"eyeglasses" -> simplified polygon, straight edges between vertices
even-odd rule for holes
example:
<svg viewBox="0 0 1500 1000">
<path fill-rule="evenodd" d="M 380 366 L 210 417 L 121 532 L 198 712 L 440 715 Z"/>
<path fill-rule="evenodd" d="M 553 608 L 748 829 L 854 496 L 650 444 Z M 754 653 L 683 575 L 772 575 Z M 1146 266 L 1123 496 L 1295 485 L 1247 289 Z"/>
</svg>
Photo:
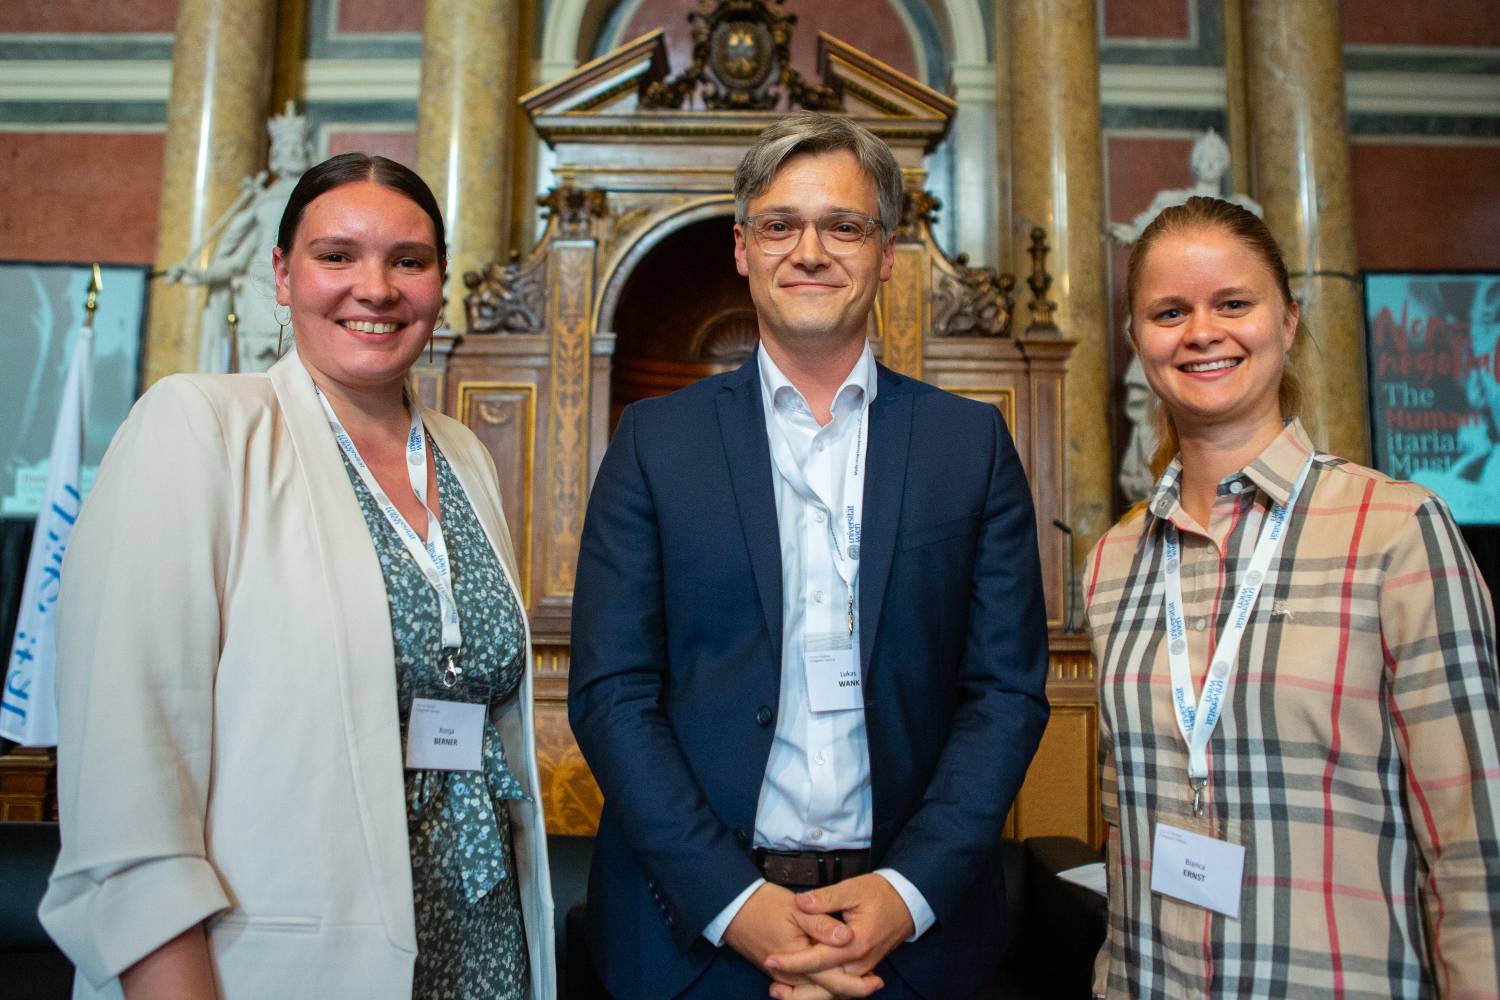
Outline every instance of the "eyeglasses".
<svg viewBox="0 0 1500 1000">
<path fill-rule="evenodd" d="M 822 248 L 831 255 L 848 256 L 858 252 L 873 232 L 882 228 L 879 220 L 854 213 L 838 212 L 810 221 L 795 215 L 779 213 L 767 213 L 747 217 L 743 222 L 754 234 L 763 252 L 769 255 L 783 255 L 788 253 L 798 244 L 808 224 L 814 225 Z"/>
</svg>

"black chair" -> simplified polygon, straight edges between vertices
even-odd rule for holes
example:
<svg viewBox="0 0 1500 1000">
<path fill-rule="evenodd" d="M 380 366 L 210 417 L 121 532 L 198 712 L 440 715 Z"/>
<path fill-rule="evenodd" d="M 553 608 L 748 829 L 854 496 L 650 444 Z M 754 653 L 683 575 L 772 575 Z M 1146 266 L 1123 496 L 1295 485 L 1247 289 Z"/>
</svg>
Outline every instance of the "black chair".
<svg viewBox="0 0 1500 1000">
<path fill-rule="evenodd" d="M 71 994 L 74 972 L 72 965 L 51 940 L 38 920 L 37 911 L 59 850 L 59 835 L 56 823 L 0 822 L 0 983 L 8 1000 L 66 1000 Z"/>
</svg>

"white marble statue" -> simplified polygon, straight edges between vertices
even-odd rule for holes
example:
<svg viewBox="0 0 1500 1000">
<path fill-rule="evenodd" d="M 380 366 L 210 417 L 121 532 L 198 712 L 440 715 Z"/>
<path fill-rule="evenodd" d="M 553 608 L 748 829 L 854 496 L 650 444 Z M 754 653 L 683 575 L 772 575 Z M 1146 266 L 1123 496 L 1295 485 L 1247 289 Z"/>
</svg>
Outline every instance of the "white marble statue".
<svg viewBox="0 0 1500 1000">
<path fill-rule="evenodd" d="M 1192 188 L 1159 190 L 1148 208 L 1136 216 L 1129 224 L 1113 223 L 1109 224 L 1109 233 L 1116 241 L 1127 245 L 1135 242 L 1150 222 L 1165 208 L 1185 203 L 1192 196 L 1207 196 L 1221 198 L 1240 205 L 1260 217 L 1263 213 L 1259 204 L 1245 194 L 1223 194 L 1223 178 L 1230 166 L 1230 154 L 1228 144 L 1211 128 L 1193 146 L 1189 160 L 1195 183 Z"/>
<path fill-rule="evenodd" d="M 265 371 L 277 358 L 279 325 L 275 315 L 275 285 L 271 259 L 282 212 L 294 186 L 309 164 L 308 124 L 289 100 L 284 114 L 272 117 L 267 125 L 270 138 L 269 169 L 242 181 L 242 193 L 210 231 L 204 241 L 181 262 L 167 269 L 166 281 L 206 286 L 208 293 L 202 314 L 198 368 L 203 372 Z M 207 266 L 198 266 L 215 232 L 219 233 Z M 238 318 L 237 331 L 231 331 L 229 317 L 232 311 Z"/>
<path fill-rule="evenodd" d="M 1223 178 L 1231 165 L 1228 144 L 1211 128 L 1194 145 L 1190 155 L 1190 166 L 1196 183 L 1190 188 L 1160 190 L 1149 206 L 1129 223 L 1109 223 L 1109 235 L 1117 241 L 1127 245 L 1135 242 L 1147 226 L 1166 208 L 1184 203 L 1193 196 L 1219 197 L 1240 205 L 1258 216 L 1262 215 L 1261 206 L 1245 194 L 1223 194 Z M 1122 457 L 1118 483 L 1125 499 L 1131 503 L 1146 499 L 1154 483 L 1150 470 L 1150 461 L 1157 444 L 1156 432 L 1152 424 L 1155 398 L 1147 383 L 1138 357 L 1133 356 L 1123 379 L 1125 413 L 1131 425 L 1130 437 Z"/>
</svg>

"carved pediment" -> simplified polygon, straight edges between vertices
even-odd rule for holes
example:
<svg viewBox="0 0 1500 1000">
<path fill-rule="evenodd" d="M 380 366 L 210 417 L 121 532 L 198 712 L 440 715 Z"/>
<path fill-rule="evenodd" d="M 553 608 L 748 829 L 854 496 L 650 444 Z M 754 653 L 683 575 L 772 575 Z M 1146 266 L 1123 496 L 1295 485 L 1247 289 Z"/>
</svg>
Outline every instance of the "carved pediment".
<svg viewBox="0 0 1500 1000">
<path fill-rule="evenodd" d="M 957 105 L 952 99 L 827 33 L 820 33 L 818 51 L 819 81 L 807 80 L 790 65 L 789 49 L 795 17 L 781 9 L 782 0 L 700 0 L 700 10 L 692 14 L 694 45 L 692 61 L 674 73 L 669 63 L 661 29 L 656 29 L 521 97 L 522 105 L 540 136 L 554 147 L 576 143 L 632 145 L 641 137 L 687 137 L 713 143 L 742 145 L 787 109 L 798 107 L 847 113 L 890 143 L 901 156 L 901 147 L 913 147 L 918 157 L 932 150 L 945 136 Z"/>
</svg>

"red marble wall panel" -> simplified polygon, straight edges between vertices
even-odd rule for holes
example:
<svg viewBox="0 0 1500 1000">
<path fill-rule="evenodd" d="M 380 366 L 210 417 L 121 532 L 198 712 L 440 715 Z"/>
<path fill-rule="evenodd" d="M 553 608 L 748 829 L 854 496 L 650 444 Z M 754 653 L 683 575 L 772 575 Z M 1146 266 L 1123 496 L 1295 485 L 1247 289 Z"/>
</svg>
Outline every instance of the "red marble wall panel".
<svg viewBox="0 0 1500 1000">
<path fill-rule="evenodd" d="M 0 175 L 7 179 L 0 187 L 0 259 L 92 261 L 119 263 L 149 263 L 153 260 L 164 149 L 163 134 L 0 133 Z"/>
<path fill-rule="evenodd" d="M 1195 138 L 1161 138 L 1114 136 L 1107 138 L 1106 210 L 1109 222 L 1130 223 L 1136 215 L 1146 210 L 1159 190 L 1191 187 L 1194 183 L 1189 158 Z M 1111 319 L 1118 332 L 1126 310 L 1124 283 L 1128 249 L 1111 241 Z M 1121 333 L 1119 349 L 1128 352 L 1128 347 Z"/>
<path fill-rule="evenodd" d="M 111 0 L 102 4 L 96 0 L 0 0 L 0 31 L 7 33 L 172 33 L 175 29 L 179 0 Z"/>
<path fill-rule="evenodd" d="M 1440 4 L 1428 0 L 1342 0 L 1340 8 L 1344 42 L 1359 44 L 1483 47 L 1500 47 L 1500 4 L 1493 0 L 1444 0 Z"/>
<path fill-rule="evenodd" d="M 421 33 L 425 8 L 424 0 L 335 0 L 337 7 L 336 25 L 338 33 Z"/>
<path fill-rule="evenodd" d="M 816 52 L 818 32 L 824 31 L 882 60 L 905 74 L 917 76 L 917 62 L 913 42 L 903 22 L 891 5 L 892 0 L 859 0 L 859 17 L 850 16 L 852 5 L 842 0 L 797 0 L 786 8 L 799 18 L 794 28 L 791 53 L 793 66 L 809 81 L 819 81 Z M 680 0 L 644 0 L 618 38 L 622 43 L 658 27 L 664 27 L 672 74 L 680 72 L 691 62 L 692 36 L 686 14 L 696 6 Z"/>
<path fill-rule="evenodd" d="M 1107 38 L 1126 39 L 1142 38 L 1157 39 L 1188 39 L 1190 35 L 1189 0 L 1103 0 L 1103 33 Z"/>
<path fill-rule="evenodd" d="M 1352 169 L 1358 261 L 1362 269 L 1500 269 L 1500 146 L 1406 145 L 1355 142 L 1352 147 Z"/>
<path fill-rule="evenodd" d="M 351 151 L 358 151 L 387 157 L 412 168 L 416 165 L 416 135 L 414 131 L 328 131 L 328 156 Z"/>
</svg>

